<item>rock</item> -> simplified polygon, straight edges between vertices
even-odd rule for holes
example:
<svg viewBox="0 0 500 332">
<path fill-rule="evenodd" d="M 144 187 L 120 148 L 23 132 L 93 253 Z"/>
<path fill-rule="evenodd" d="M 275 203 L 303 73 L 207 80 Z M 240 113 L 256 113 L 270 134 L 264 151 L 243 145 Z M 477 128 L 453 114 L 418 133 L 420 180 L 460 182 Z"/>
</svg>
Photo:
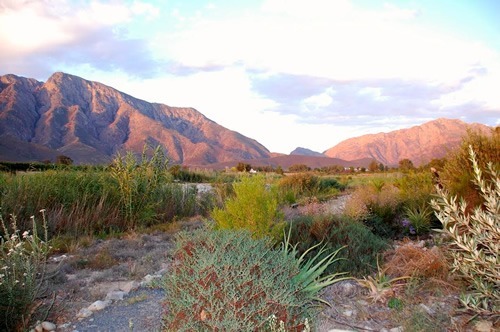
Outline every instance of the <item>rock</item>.
<svg viewBox="0 0 500 332">
<path fill-rule="evenodd" d="M 435 310 L 422 303 L 418 306 L 421 308 L 428 314 L 432 316 L 433 315 L 435 314 Z"/>
<path fill-rule="evenodd" d="M 43 326 L 42 328 L 41 324 L 39 324 L 35 326 L 34 330 L 37 332 L 43 332 Z"/>
<path fill-rule="evenodd" d="M 353 310 L 346 310 L 342 312 L 343 315 L 347 317 L 351 317 L 353 314 Z"/>
<path fill-rule="evenodd" d="M 398 327 L 392 328 L 388 331 L 391 332 L 402 332 L 404 331 L 402 326 L 400 326 Z"/>
<path fill-rule="evenodd" d="M 76 317 L 79 319 L 87 318 L 93 314 L 93 312 L 87 308 L 82 308 L 79 312 Z"/>
<path fill-rule="evenodd" d="M 493 323 L 490 321 L 480 320 L 482 321 L 477 321 L 474 326 L 474 331 L 481 332 L 491 332 L 495 331 L 493 327 Z"/>
<path fill-rule="evenodd" d="M 56 325 L 54 323 L 46 321 L 45 321 L 41 323 L 43 330 L 48 331 L 55 331 L 56 329 Z"/>
<path fill-rule="evenodd" d="M 123 300 L 124 296 L 128 293 L 124 291 L 112 291 L 106 294 L 106 300 L 114 301 L 118 301 Z"/>
<path fill-rule="evenodd" d="M 107 307 L 107 306 L 112 302 L 108 300 L 104 301 L 98 300 L 91 304 L 88 308 L 91 311 L 98 311 L 103 309 Z"/>
<path fill-rule="evenodd" d="M 139 283 L 136 281 L 130 281 L 121 286 L 120 289 L 128 294 L 129 292 L 138 288 L 139 287 Z"/>
<path fill-rule="evenodd" d="M 161 275 L 151 275 L 149 274 L 144 277 L 142 283 L 141 281 L 141 286 L 145 286 L 150 285 L 153 280 L 161 278 Z"/>
</svg>

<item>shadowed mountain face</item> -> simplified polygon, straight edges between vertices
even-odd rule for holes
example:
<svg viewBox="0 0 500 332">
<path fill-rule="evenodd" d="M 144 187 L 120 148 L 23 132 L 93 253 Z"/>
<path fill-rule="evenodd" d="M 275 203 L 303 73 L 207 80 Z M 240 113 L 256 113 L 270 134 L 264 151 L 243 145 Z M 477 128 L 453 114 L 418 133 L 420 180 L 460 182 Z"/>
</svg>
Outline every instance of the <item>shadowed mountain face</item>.
<svg viewBox="0 0 500 332">
<path fill-rule="evenodd" d="M 109 162 L 117 152 L 130 151 L 140 153 L 146 143 L 154 147 L 161 145 L 166 151 L 171 161 L 177 163 L 202 165 L 233 160 L 246 160 L 269 157 L 270 153 L 266 148 L 254 140 L 227 129 L 210 120 L 194 109 L 173 107 L 161 104 L 144 102 L 105 85 L 62 73 L 55 73 L 44 83 L 31 79 L 10 75 L 0 76 L 0 160 L 17 161 L 33 161 L 47 159 L 54 161 L 56 155 L 67 155 L 77 163 L 99 164 Z"/>
<path fill-rule="evenodd" d="M 399 161 L 403 159 L 408 159 L 412 161 L 415 166 L 424 164 L 435 158 L 440 158 L 445 157 L 448 152 L 459 145 L 463 137 L 467 134 L 467 130 L 478 131 L 485 134 L 491 134 L 492 128 L 481 124 L 469 124 L 459 120 L 447 119 L 437 119 L 411 128 L 394 131 L 386 133 L 371 134 L 345 140 L 324 152 L 325 155 L 332 158 L 339 158 L 347 160 L 351 160 L 365 158 L 372 158 L 386 165 L 398 165 Z"/>
</svg>

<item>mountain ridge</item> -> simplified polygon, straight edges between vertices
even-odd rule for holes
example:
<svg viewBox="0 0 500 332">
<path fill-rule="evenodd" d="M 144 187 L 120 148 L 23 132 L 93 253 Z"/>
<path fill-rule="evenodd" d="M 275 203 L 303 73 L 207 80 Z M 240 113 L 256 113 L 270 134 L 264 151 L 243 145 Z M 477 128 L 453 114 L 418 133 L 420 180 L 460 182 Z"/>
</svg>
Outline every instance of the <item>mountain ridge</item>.
<svg viewBox="0 0 500 332">
<path fill-rule="evenodd" d="M 265 158 L 270 156 L 270 152 L 258 142 L 241 134 L 221 126 L 194 109 L 187 107 L 173 107 L 158 103 L 149 103 L 98 82 L 89 81 L 76 76 L 56 71 L 45 83 L 11 74 L 0 76 L 0 136 L 4 144 L 0 144 L 0 159 L 12 161 L 32 161 L 31 158 L 45 155 L 48 160 L 59 154 L 67 155 L 78 163 L 108 163 L 116 152 L 128 150 L 140 153 L 146 143 L 154 146 L 159 145 L 163 146 L 172 162 L 188 164 L 207 164 L 237 159 L 245 159 Z M 26 153 L 19 151 L 14 155 L 8 150 L 20 145 L 25 146 Z"/>
</svg>

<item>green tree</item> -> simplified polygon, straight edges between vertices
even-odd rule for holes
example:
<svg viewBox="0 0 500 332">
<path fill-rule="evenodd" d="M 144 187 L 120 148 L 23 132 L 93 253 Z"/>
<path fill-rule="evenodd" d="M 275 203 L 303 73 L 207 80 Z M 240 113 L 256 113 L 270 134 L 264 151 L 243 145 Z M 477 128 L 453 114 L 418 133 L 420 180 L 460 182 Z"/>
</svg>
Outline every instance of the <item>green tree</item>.
<svg viewBox="0 0 500 332">
<path fill-rule="evenodd" d="M 375 171 L 379 170 L 379 166 L 376 160 L 372 160 L 369 165 L 368 168 L 369 171 L 372 172 L 377 172 Z"/>
<path fill-rule="evenodd" d="M 308 166 L 304 164 L 294 164 L 289 167 L 289 171 L 292 172 L 306 172 L 311 170 L 312 169 Z"/>
</svg>

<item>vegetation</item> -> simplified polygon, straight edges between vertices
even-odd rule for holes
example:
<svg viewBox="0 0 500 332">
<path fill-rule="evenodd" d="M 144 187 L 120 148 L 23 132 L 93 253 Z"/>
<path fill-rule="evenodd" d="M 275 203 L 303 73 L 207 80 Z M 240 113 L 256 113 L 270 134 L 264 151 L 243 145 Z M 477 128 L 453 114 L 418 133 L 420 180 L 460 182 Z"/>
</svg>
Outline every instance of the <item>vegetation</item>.
<svg viewBox="0 0 500 332">
<path fill-rule="evenodd" d="M 376 266 L 377 255 L 381 253 L 387 246 L 387 242 L 378 236 L 372 233 L 366 226 L 359 222 L 340 216 L 324 216 L 306 216 L 295 219 L 291 223 L 290 229 L 291 233 L 290 242 L 297 246 L 298 252 L 303 253 L 309 248 L 319 243 L 323 243 L 325 247 L 332 251 L 344 248 L 337 256 L 342 259 L 335 264 L 331 266 L 327 272 L 331 273 L 346 272 L 354 276 L 361 276 L 371 272 Z M 317 250 L 312 249 L 308 255 L 313 255 L 317 254 Z"/>
<path fill-rule="evenodd" d="M 482 197 L 475 187 L 474 180 L 475 176 L 469 154 L 469 145 L 475 152 L 478 165 L 480 169 L 486 169 L 488 162 L 492 162 L 496 168 L 500 167 L 500 126 L 489 135 L 485 135 L 478 132 L 469 131 L 467 135 L 463 140 L 460 147 L 450 152 L 447 158 L 440 178 L 442 183 L 451 194 L 463 198 L 472 207 L 483 203 Z M 486 180 L 491 179 L 491 174 L 484 174 Z"/>
<path fill-rule="evenodd" d="M 461 298 L 462 305 L 479 313 L 500 313 L 500 286 L 499 282 L 500 268 L 498 254 L 500 250 L 500 175 L 492 162 L 487 165 L 488 180 L 485 180 L 476 155 L 472 146 L 469 146 L 469 153 L 474 175 L 474 183 L 480 196 L 482 197 L 484 204 L 475 206 L 470 213 L 465 198 L 457 203 L 457 196 L 453 196 L 443 189 L 438 189 L 438 198 L 431 203 L 437 215 L 443 226 L 442 232 L 451 238 L 451 248 L 450 253 L 453 259 L 453 270 L 459 272 L 468 284 L 470 292 Z"/>
<path fill-rule="evenodd" d="M 234 196 L 227 199 L 224 204 L 224 208 L 215 207 L 212 212 L 212 216 L 218 229 L 247 229 L 257 238 L 268 236 L 278 241 L 283 233 L 284 226 L 283 217 L 278 208 L 278 199 L 276 193 L 272 187 L 267 187 L 266 180 L 264 176 L 259 175 L 250 177 L 242 177 L 241 182 L 233 184 L 234 192 Z"/>
<path fill-rule="evenodd" d="M 43 221 L 42 225 L 43 235 L 39 236 L 35 218 L 31 217 L 33 232 L 25 231 L 21 233 L 14 216 L 11 216 L 11 224 L 8 226 L 0 213 L 0 223 L 4 235 L 0 237 L 0 331 L 19 331 L 27 329 L 38 299 L 45 292 L 46 272 L 46 262 L 50 247 L 47 238 L 47 225 L 43 209 L 42 212 Z"/>
<path fill-rule="evenodd" d="M 174 255 L 174 268 L 167 278 L 164 285 L 167 292 L 166 302 L 168 309 L 165 322 L 168 330 L 184 331 L 203 330 L 217 330 L 240 331 L 262 330 L 269 325 L 269 320 L 278 320 L 286 330 L 303 331 L 308 320 L 314 316 L 313 305 L 319 291 L 340 279 L 335 275 L 319 278 L 322 272 L 331 264 L 335 262 L 335 252 L 318 262 L 318 256 L 305 262 L 303 256 L 297 257 L 295 248 L 286 241 L 280 249 L 271 249 L 272 241 L 266 237 L 254 239 L 248 231 L 240 230 L 211 230 L 203 229 L 190 234 L 182 232 L 177 238 L 177 245 Z"/>
</svg>

